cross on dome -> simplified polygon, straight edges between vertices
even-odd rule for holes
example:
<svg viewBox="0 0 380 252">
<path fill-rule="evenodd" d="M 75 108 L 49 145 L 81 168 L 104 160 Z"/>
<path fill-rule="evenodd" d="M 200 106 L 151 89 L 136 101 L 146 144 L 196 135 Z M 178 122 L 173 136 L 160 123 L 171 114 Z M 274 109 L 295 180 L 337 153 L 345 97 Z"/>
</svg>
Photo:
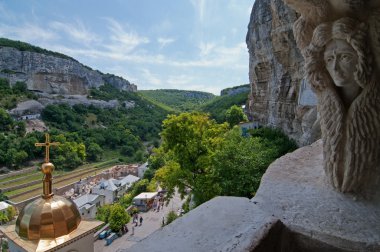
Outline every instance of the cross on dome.
<svg viewBox="0 0 380 252">
<path fill-rule="evenodd" d="M 50 146 L 57 146 L 61 143 L 57 142 L 50 142 L 50 136 L 47 132 L 45 135 L 45 143 L 35 143 L 35 146 L 38 147 L 45 147 L 45 163 L 47 163 L 49 162 Z"/>
</svg>

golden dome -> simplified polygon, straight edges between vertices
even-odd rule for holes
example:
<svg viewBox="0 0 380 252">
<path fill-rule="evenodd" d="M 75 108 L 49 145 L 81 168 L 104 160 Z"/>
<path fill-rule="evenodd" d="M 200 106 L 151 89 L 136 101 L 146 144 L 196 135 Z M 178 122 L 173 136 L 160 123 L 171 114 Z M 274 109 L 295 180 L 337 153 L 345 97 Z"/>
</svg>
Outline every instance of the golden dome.
<svg viewBox="0 0 380 252">
<path fill-rule="evenodd" d="M 68 234 L 77 228 L 81 220 L 80 214 L 74 202 L 73 201 L 56 195 L 48 198 L 41 197 L 30 203 L 23 208 L 16 221 L 16 232 L 21 237 L 28 240 L 53 239 Z"/>
<path fill-rule="evenodd" d="M 41 170 L 44 175 L 43 180 L 43 196 L 26 205 L 21 211 L 16 221 L 15 231 L 20 237 L 28 240 L 53 239 L 70 233 L 78 227 L 81 221 L 81 216 L 75 204 L 72 200 L 59 196 L 55 196 L 52 192 L 52 173 L 54 169 L 54 165 L 49 162 L 49 150 L 50 146 L 55 146 L 60 143 L 51 143 L 49 134 L 45 134 L 45 143 L 36 143 L 35 146 L 40 146 L 45 147 L 45 162 L 41 165 Z"/>
</svg>

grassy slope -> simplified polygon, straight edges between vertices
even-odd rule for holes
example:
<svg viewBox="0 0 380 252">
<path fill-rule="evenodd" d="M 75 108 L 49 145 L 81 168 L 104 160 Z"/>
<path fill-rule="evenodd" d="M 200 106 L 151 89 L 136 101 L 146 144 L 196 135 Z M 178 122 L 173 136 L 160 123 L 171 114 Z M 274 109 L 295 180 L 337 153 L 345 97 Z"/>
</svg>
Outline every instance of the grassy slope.
<svg viewBox="0 0 380 252">
<path fill-rule="evenodd" d="M 200 111 L 206 112 L 210 114 L 212 118 L 213 118 L 219 123 L 224 121 L 224 116 L 227 109 L 234 105 L 243 105 L 247 102 L 248 98 L 248 92 L 245 92 L 234 95 L 232 95 L 228 96 L 228 95 L 216 97 L 212 100 L 205 104 L 199 107 Z"/>
<path fill-rule="evenodd" d="M 143 90 L 138 92 L 141 96 L 152 102 L 156 104 L 162 104 L 165 108 L 169 107 L 173 110 L 178 112 L 191 111 L 197 109 L 201 105 L 209 101 L 215 97 L 213 94 L 204 92 L 196 91 L 161 89 L 163 90 Z"/>
</svg>

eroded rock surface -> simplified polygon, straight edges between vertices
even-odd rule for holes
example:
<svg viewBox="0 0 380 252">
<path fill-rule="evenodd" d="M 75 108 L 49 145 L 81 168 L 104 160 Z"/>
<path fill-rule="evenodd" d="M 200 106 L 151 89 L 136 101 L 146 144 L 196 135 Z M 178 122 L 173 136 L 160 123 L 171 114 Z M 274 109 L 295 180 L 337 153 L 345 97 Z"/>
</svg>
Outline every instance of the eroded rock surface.
<svg viewBox="0 0 380 252">
<path fill-rule="evenodd" d="M 289 8 L 280 0 L 256 0 L 253 7 L 246 40 L 249 51 L 250 58 L 249 63 L 249 77 L 251 85 L 250 110 L 252 120 L 258 122 L 262 125 L 273 126 L 281 128 L 285 133 L 296 140 L 300 145 L 304 145 L 312 143 L 320 137 L 319 126 L 315 124 L 317 119 L 316 112 L 310 112 L 311 110 L 316 111 L 316 99 L 303 77 L 304 73 L 303 69 L 304 65 L 303 57 L 297 48 L 292 29 L 292 25 L 297 18 L 297 14 Z M 310 117 L 310 113 L 316 116 Z"/>
<path fill-rule="evenodd" d="M 9 79 L 11 84 L 20 81 L 27 83 L 28 89 L 51 94 L 59 94 L 70 95 L 79 94 L 83 95 L 88 93 L 89 88 L 101 86 L 108 83 L 121 90 L 132 91 L 137 91 L 137 86 L 120 77 L 108 74 L 102 74 L 101 72 L 93 70 L 72 59 L 66 59 L 54 56 L 47 55 L 40 53 L 24 51 L 9 47 L 0 47 L 0 77 Z"/>
</svg>

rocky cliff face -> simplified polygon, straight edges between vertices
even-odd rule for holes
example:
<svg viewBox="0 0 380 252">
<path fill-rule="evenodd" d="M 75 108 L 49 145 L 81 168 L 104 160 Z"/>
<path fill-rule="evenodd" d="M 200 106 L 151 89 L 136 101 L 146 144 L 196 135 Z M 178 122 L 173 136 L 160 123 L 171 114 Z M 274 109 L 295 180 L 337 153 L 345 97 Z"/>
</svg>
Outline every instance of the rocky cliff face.
<svg viewBox="0 0 380 252">
<path fill-rule="evenodd" d="M 9 79 L 11 84 L 20 81 L 27 83 L 28 89 L 51 94 L 73 95 L 78 94 L 87 94 L 89 88 L 102 86 L 106 82 L 122 90 L 133 91 L 137 91 L 137 86 L 120 77 L 99 72 L 91 69 L 74 60 L 57 57 L 34 52 L 22 51 L 9 47 L 0 47 L 0 77 Z"/>
<path fill-rule="evenodd" d="M 249 63 L 249 77 L 251 85 L 250 105 L 249 108 L 251 119 L 258 122 L 262 125 L 272 126 L 281 128 L 288 135 L 296 140 L 301 146 L 312 142 L 319 138 L 319 126 L 315 124 L 317 118 L 316 103 L 316 99 L 303 77 L 303 72 L 304 60 L 296 45 L 293 35 L 292 29 L 292 25 L 297 18 L 297 14 L 289 8 L 280 0 L 256 0 L 252 10 L 246 41 L 249 51 L 250 58 Z"/>
<path fill-rule="evenodd" d="M 245 84 L 247 85 L 243 85 L 234 87 L 221 90 L 220 96 L 228 95 L 236 95 L 236 94 L 249 92 L 251 89 L 249 84 Z"/>
</svg>

